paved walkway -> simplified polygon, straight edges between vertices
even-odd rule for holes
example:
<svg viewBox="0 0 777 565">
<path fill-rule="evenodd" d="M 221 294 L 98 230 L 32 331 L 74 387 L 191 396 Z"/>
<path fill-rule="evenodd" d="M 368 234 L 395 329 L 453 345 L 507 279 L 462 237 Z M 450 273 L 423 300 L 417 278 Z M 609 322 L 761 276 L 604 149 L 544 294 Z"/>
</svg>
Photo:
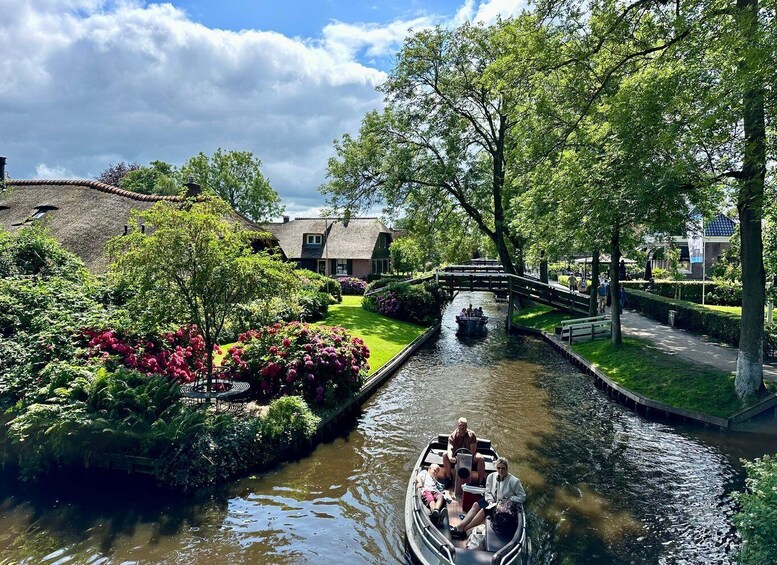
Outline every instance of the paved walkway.
<svg viewBox="0 0 777 565">
<path fill-rule="evenodd" d="M 663 351 L 696 363 L 710 366 L 733 373 L 736 369 L 737 349 L 729 345 L 718 342 L 705 336 L 700 336 L 682 329 L 674 328 L 656 321 L 627 308 L 621 317 L 622 331 L 624 335 L 642 338 L 651 341 Z M 764 380 L 777 384 L 777 363 L 764 364 Z M 556 284 L 560 289 L 565 287 Z M 606 314 L 610 313 L 609 307 Z"/>
<path fill-rule="evenodd" d="M 730 372 L 735 372 L 738 350 L 731 346 L 713 340 L 705 336 L 701 336 L 657 322 L 627 308 L 622 315 L 622 330 L 625 335 L 643 338 L 652 342 L 666 352 L 699 364 L 707 365 Z M 777 383 L 777 366 L 773 364 L 764 364 L 764 380 Z"/>
</svg>

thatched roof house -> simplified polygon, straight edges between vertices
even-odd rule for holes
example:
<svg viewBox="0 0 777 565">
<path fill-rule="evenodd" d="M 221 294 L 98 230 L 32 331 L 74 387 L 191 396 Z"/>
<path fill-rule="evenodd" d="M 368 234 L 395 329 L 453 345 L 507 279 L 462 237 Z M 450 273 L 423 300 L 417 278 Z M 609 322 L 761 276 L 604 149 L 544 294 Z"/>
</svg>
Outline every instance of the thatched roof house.
<svg viewBox="0 0 777 565">
<path fill-rule="evenodd" d="M 144 211 L 160 201 L 182 202 L 179 196 L 144 195 L 120 189 L 114 186 L 91 180 L 8 180 L 8 190 L 0 194 L 0 226 L 9 231 L 13 231 L 37 220 L 45 221 L 51 236 L 58 240 L 64 247 L 82 258 L 88 268 L 94 272 L 104 272 L 107 268 L 109 260 L 105 251 L 105 244 L 110 238 L 124 233 L 132 210 Z M 234 213 L 235 220 L 248 230 L 263 231 L 261 227 L 239 214 Z M 257 247 L 276 247 L 278 243 L 274 237 L 268 240 L 257 241 Z"/>
<path fill-rule="evenodd" d="M 264 228 L 275 236 L 288 259 L 296 261 L 300 267 L 328 275 L 349 275 L 364 278 L 371 274 L 382 274 L 390 271 L 390 260 L 389 247 L 393 239 L 393 231 L 376 218 L 350 218 L 347 223 L 340 218 L 299 218 L 291 220 L 284 218 L 284 222 L 264 224 Z"/>
</svg>

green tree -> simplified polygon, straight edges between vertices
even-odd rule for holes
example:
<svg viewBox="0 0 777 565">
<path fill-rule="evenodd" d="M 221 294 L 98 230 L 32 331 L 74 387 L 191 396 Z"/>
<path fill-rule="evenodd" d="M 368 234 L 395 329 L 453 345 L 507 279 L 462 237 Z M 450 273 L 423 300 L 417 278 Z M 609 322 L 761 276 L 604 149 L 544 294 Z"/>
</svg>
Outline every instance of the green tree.
<svg viewBox="0 0 777 565">
<path fill-rule="evenodd" d="M 172 195 L 179 194 L 182 190 L 182 181 L 180 173 L 171 165 L 162 161 L 157 160 L 151 162 L 148 167 L 141 167 L 137 169 L 129 171 L 121 178 L 119 186 L 123 189 L 143 194 Z"/>
<path fill-rule="evenodd" d="M 183 179 L 191 177 L 207 191 L 215 193 L 229 204 L 236 211 L 255 221 L 265 221 L 282 214 L 284 209 L 279 197 L 261 171 L 261 161 L 248 151 L 223 151 L 220 147 L 210 158 L 202 153 L 188 160 L 181 170 Z"/>
<path fill-rule="evenodd" d="M 490 68 L 504 53 L 508 43 L 495 40 L 494 28 L 466 24 L 452 31 L 440 28 L 416 32 L 410 35 L 397 57 L 397 64 L 381 89 L 385 96 L 385 111 L 369 113 L 364 119 L 357 139 L 347 135 L 334 145 L 338 156 L 329 160 L 327 184 L 321 188 L 336 208 L 366 208 L 382 202 L 388 210 L 400 210 L 410 198 L 417 203 L 447 201 L 459 208 L 493 243 L 499 258 L 507 272 L 522 272 L 522 238 L 511 231 L 505 211 L 512 189 L 520 188 L 507 180 L 511 172 L 507 167 L 506 150 L 515 140 L 511 137 L 515 121 L 511 115 L 517 105 L 516 96 L 524 93 L 502 80 L 505 68 Z M 533 31 L 534 22 L 526 18 L 525 27 Z"/>
<path fill-rule="evenodd" d="M 229 219 L 231 211 L 222 200 L 215 197 L 186 202 L 184 207 L 172 202 L 159 202 L 147 211 L 133 213 L 130 221 L 132 229 L 128 235 L 115 237 L 108 244 L 113 262 L 110 272 L 121 281 L 139 289 L 132 306 L 152 321 L 172 320 L 195 324 L 203 335 L 207 353 L 208 386 L 211 378 L 213 348 L 227 318 L 238 305 L 256 299 L 287 295 L 293 290 L 296 279 L 291 275 L 292 267 L 271 255 L 251 253 L 251 239 L 264 234 L 242 230 L 237 223 Z M 143 223 L 146 227 L 145 232 L 139 228 Z"/>
<path fill-rule="evenodd" d="M 420 246 L 413 238 L 405 236 L 394 240 L 390 248 L 392 265 L 395 272 L 402 273 L 411 273 L 423 268 L 423 258 Z"/>
</svg>

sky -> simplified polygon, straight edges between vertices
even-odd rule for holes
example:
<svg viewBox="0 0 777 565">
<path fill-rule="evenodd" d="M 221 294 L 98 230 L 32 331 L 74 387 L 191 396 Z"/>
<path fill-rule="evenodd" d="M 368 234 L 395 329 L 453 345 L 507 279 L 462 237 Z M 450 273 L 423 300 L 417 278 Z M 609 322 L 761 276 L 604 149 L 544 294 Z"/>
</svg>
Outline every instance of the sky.
<svg viewBox="0 0 777 565">
<path fill-rule="evenodd" d="M 262 171 L 281 198 L 290 217 L 317 216 L 325 201 L 317 188 L 326 181 L 326 161 L 334 155 L 333 141 L 346 133 L 355 134 L 365 113 L 381 107 L 382 97 L 376 90 L 386 77 L 408 31 L 437 25 L 453 27 L 467 21 L 489 21 L 519 13 L 526 0 L 402 0 L 362 2 L 355 0 L 176 0 L 162 4 L 132 0 L 0 0 L 0 155 L 8 157 L 8 176 L 17 179 L 93 179 L 108 166 L 123 161 L 145 165 L 156 159 L 179 166 L 200 151 L 211 156 L 216 149 L 250 151 L 262 161 Z"/>
</svg>

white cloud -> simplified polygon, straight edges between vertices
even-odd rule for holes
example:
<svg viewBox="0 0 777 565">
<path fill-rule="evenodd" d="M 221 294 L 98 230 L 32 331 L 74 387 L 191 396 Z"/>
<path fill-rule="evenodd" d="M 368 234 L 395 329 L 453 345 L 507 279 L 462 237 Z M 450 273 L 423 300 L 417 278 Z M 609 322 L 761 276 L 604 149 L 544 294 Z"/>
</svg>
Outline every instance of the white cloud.
<svg viewBox="0 0 777 565">
<path fill-rule="evenodd" d="M 326 160 L 333 155 L 332 141 L 346 132 L 355 133 L 364 114 L 381 105 L 381 96 L 375 89 L 385 78 L 385 73 L 358 61 L 389 58 L 399 50 L 409 28 L 420 29 L 437 24 L 457 25 L 457 20 L 447 22 L 428 16 L 381 24 L 332 22 L 323 29 L 320 38 L 293 39 L 274 32 L 247 30 L 239 32 L 211 29 L 190 20 L 184 12 L 169 4 L 149 4 L 136 0 L 0 0 L 0 74 L 0 121 L 3 125 L 2 153 L 8 157 L 8 172 L 15 178 L 53 177 L 94 178 L 108 165 L 123 161 L 145 164 L 158 159 L 178 165 L 200 151 L 210 155 L 216 148 L 250 150 L 263 161 L 265 173 L 292 210 L 310 210 L 322 204 L 316 189 L 325 179 Z M 521 1 L 494 0 L 482 4 L 466 0 L 456 18 L 485 19 L 498 12 L 514 14 Z"/>
<path fill-rule="evenodd" d="M 517 16 L 524 10 L 528 8 L 528 0 L 489 0 L 491 1 L 481 3 L 478 7 L 477 11 L 470 19 L 475 22 L 494 23 L 499 17 L 505 19 L 511 16 Z M 472 0 L 467 0 L 466 4 L 472 4 Z"/>
</svg>

